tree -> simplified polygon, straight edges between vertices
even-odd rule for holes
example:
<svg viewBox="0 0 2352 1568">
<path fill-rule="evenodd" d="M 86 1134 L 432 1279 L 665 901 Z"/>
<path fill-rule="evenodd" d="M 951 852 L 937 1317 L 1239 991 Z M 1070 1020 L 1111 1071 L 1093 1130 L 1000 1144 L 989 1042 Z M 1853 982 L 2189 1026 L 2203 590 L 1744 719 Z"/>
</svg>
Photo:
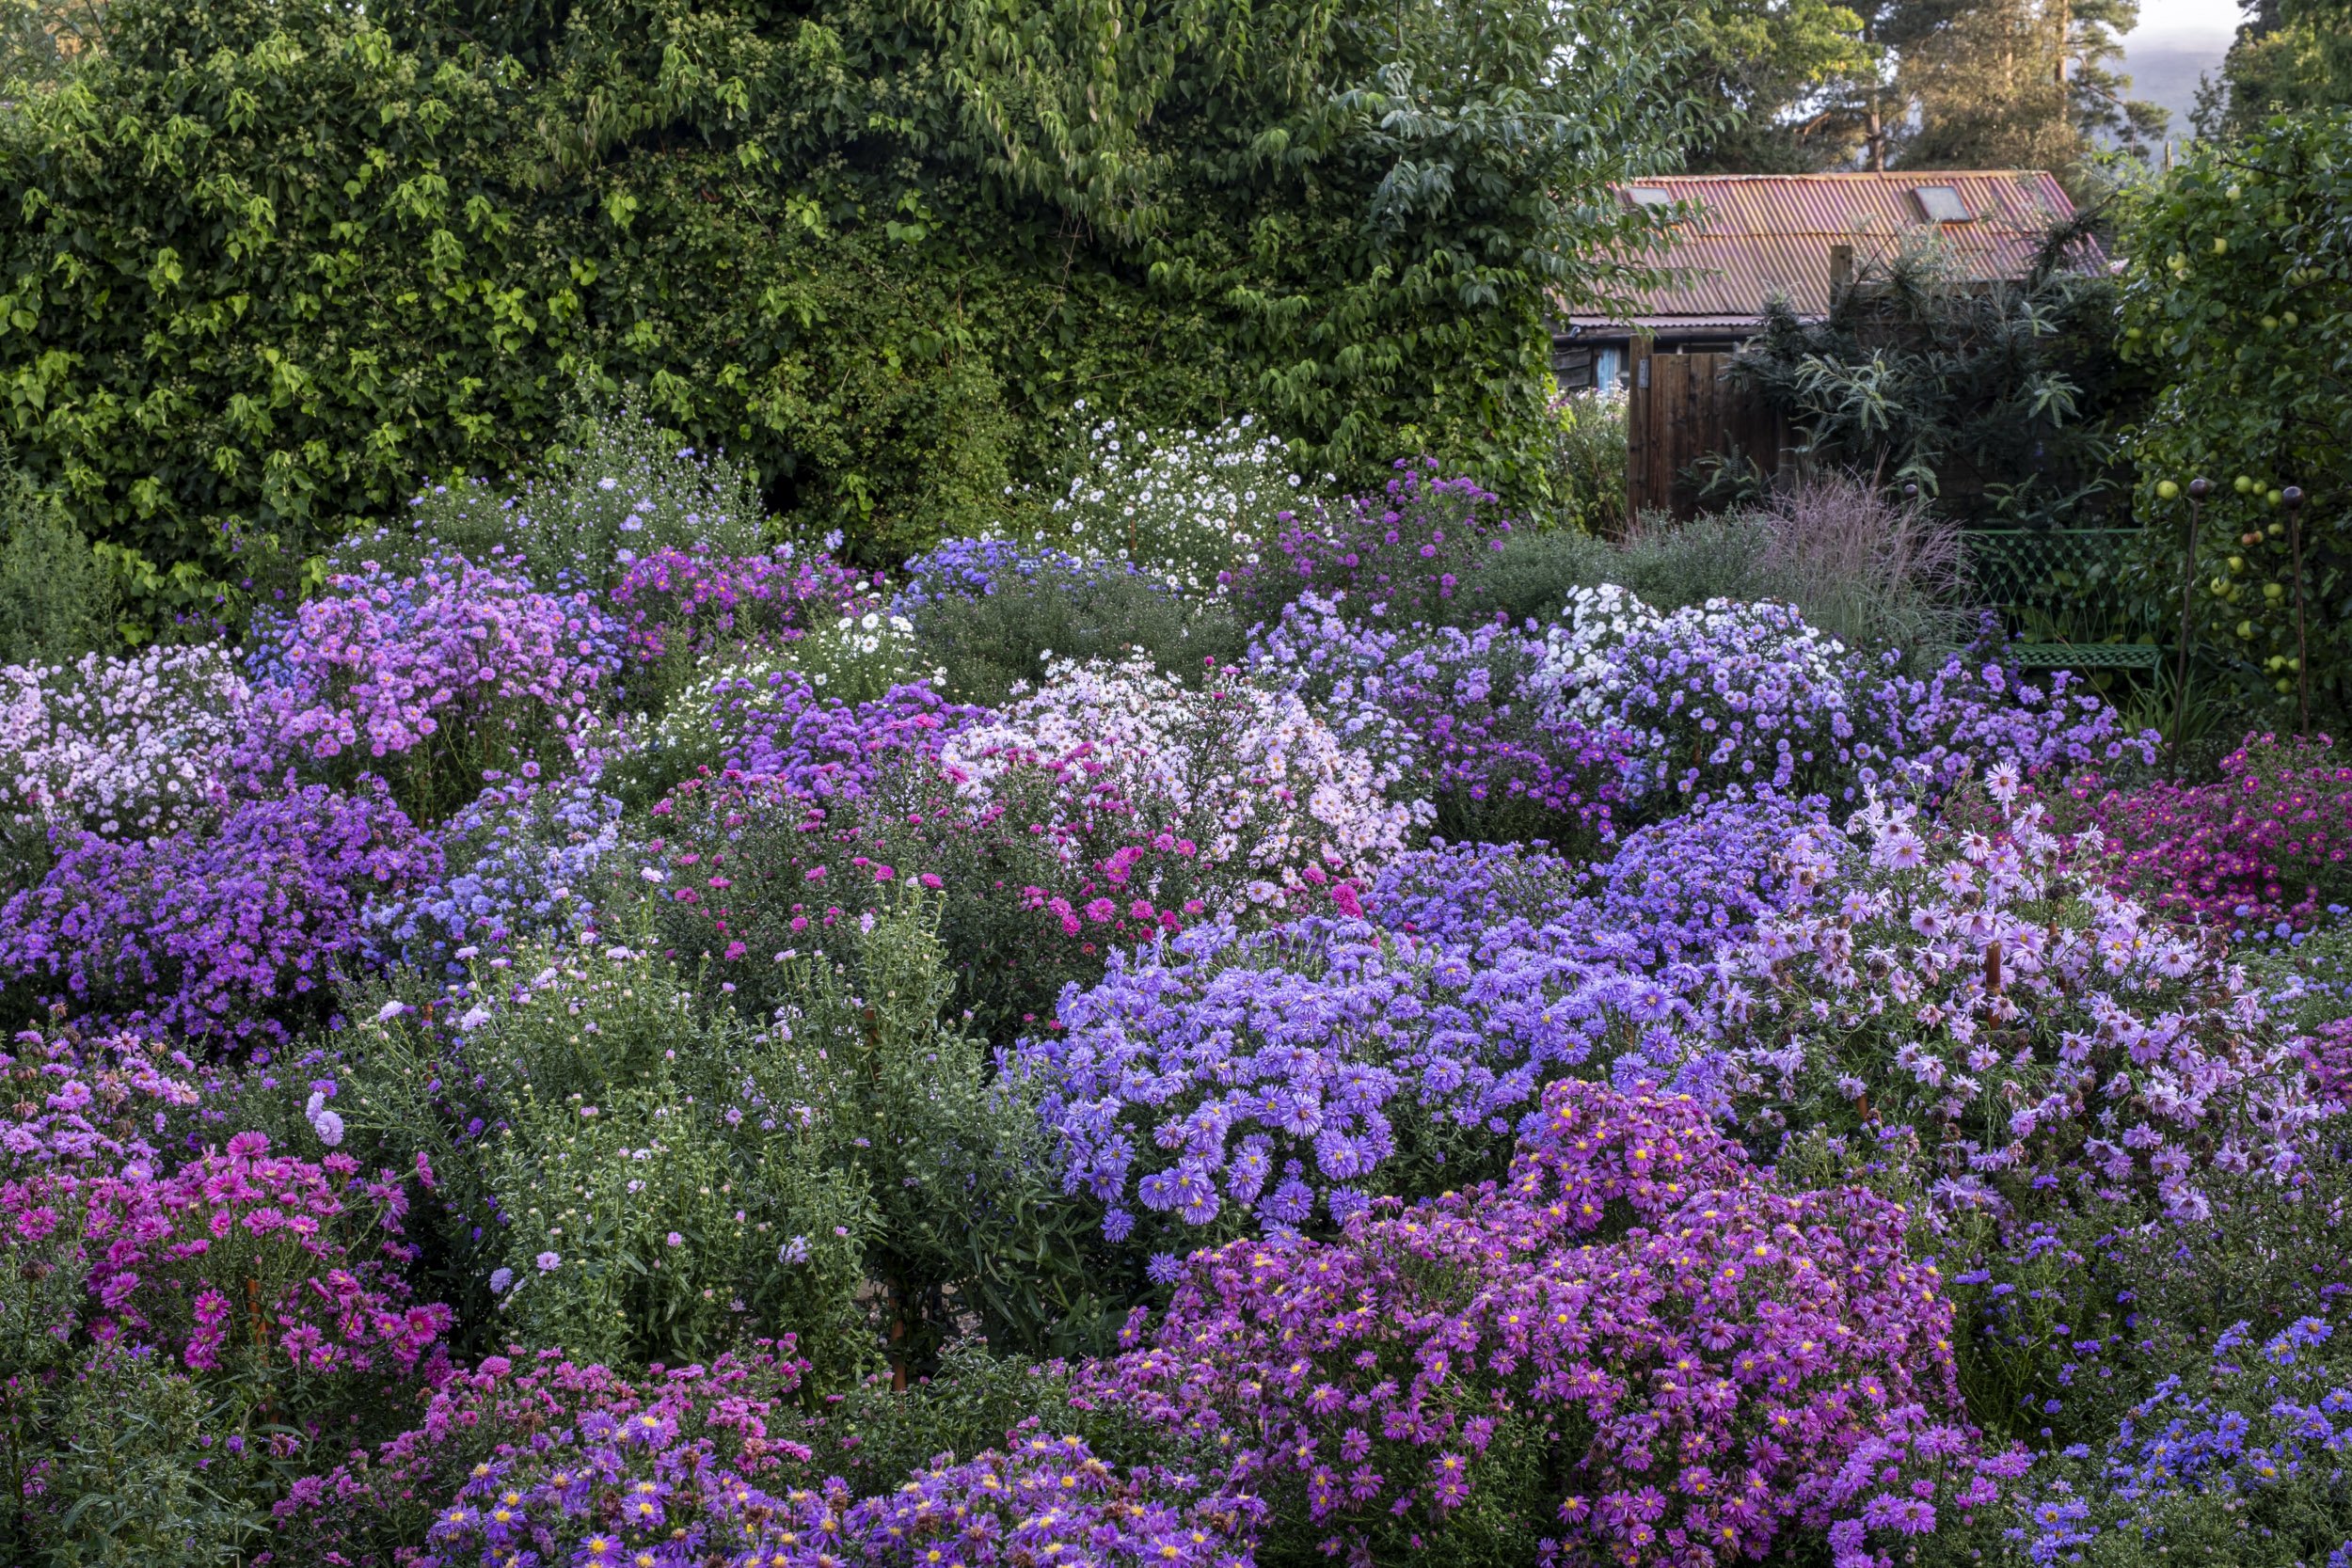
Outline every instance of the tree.
<svg viewBox="0 0 2352 1568">
<path fill-rule="evenodd" d="M 2150 521 L 2149 589 L 2178 610 L 2186 578 L 2194 628 L 2206 654 L 2287 713 L 2298 717 L 2306 674 L 2312 709 L 2340 721 L 2352 673 L 2352 117 L 2339 111 L 2280 118 L 2233 144 L 2199 143 L 2165 180 L 2126 195 L 2123 350 L 2161 385 L 2131 444 L 2139 470 L 2138 515 Z M 2193 563 L 2182 561 L 2186 487 L 2198 476 L 2212 481 Z M 2311 498 L 2299 514 L 2285 504 L 2289 485 Z"/>
<path fill-rule="evenodd" d="M 2164 110 L 2125 97 L 2129 83 L 2114 70 L 2122 37 L 2137 22 L 2137 0 L 1914 0 L 1889 8 L 1886 30 L 1899 40 L 1896 88 L 1912 123 L 1894 136 L 1895 159 L 1903 167 L 2076 169 L 2099 140 L 2142 156 L 2165 127 Z"/>
<path fill-rule="evenodd" d="M 2217 79 L 2209 78 L 2201 90 L 2192 119 L 2201 136 L 2228 139 L 2252 135 L 2274 114 L 2305 112 L 2352 104 L 2352 4 L 2345 0 L 2240 0 L 2246 14 Z"/>
<path fill-rule="evenodd" d="M 1539 490 L 1545 321 L 1556 296 L 1595 297 L 1610 283 L 1600 256 L 1636 253 L 1656 219 L 1605 198 L 1608 184 L 1667 166 L 1695 111 L 1668 89 L 1680 33 L 1661 8 L 1530 0 L 1051 1 L 1008 8 L 971 0 L 438 0 L 383 8 L 326 0 L 116 0 L 99 55 L 0 126 L 0 374 L 9 438 L 151 606 L 208 598 L 268 546 L 299 557 L 356 522 L 393 513 L 426 475 L 511 470 L 559 438 L 558 402 L 580 379 L 628 390 L 688 442 L 728 448 L 795 522 L 840 530 L 874 562 L 996 517 L 1007 483 L 1044 477 L 1074 399 L 1160 424 L 1257 412 L 1314 468 L 1360 475 L 1400 452 L 1438 452 L 1532 501 Z"/>
<path fill-rule="evenodd" d="M 1812 172 L 1847 164 L 1865 131 L 1856 107 L 1879 73 L 1879 54 L 1864 40 L 1862 17 L 1847 6 L 1823 0 L 1713 0 L 1692 9 L 1690 48 L 1679 72 L 1680 90 L 1695 102 L 1722 106 L 1721 124 L 1693 143 L 1685 162 L 1690 172 L 1758 173 Z"/>
</svg>

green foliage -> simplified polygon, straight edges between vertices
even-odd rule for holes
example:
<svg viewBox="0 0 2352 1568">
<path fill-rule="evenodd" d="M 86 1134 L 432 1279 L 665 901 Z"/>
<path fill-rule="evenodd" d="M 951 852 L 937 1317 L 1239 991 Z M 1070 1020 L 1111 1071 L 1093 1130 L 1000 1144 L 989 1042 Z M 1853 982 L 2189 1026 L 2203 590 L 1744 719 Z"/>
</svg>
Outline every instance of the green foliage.
<svg viewBox="0 0 2352 1568">
<path fill-rule="evenodd" d="M 739 556 L 759 552 L 767 531 L 764 502 L 746 472 L 723 455 L 682 449 L 636 407 L 589 391 L 564 410 L 564 436 L 532 466 L 529 478 L 510 488 L 476 475 L 429 486 L 412 500 L 405 522 L 353 536 L 327 553 L 326 571 L 352 571 L 368 559 L 406 573 L 429 555 L 455 553 L 480 563 L 521 561 L 532 581 L 551 591 L 583 586 L 609 591 L 625 572 L 624 548 L 640 557 L 668 548 Z"/>
<path fill-rule="evenodd" d="M 74 526 L 57 496 L 35 484 L 23 471 L 12 467 L 0 471 L 0 663 L 64 663 L 121 641 L 116 624 L 119 597 L 113 575 L 92 551 L 90 541 Z"/>
<path fill-rule="evenodd" d="M 1122 1466 L 1192 1462 L 1188 1440 L 1120 1409 L 1071 1402 L 1070 1369 L 1066 1363 L 992 1354 L 982 1343 L 967 1338 L 946 1346 L 931 1374 L 901 1392 L 883 1378 L 870 1379 L 834 1402 L 822 1423 L 811 1423 L 803 1435 L 815 1451 L 807 1468 L 812 1475 L 841 1475 L 860 1496 L 885 1491 L 944 1452 L 967 1459 L 981 1449 L 1004 1445 L 1008 1432 L 1034 1420 L 1055 1433 L 1080 1435 L 1097 1457 Z"/>
<path fill-rule="evenodd" d="M 2217 76 L 2204 79 L 2193 116 L 2199 136 L 2224 142 L 2264 135 L 2273 116 L 2325 112 L 2352 101 L 2352 7 L 2340 0 L 2261 0 L 2245 8 L 2248 14 Z"/>
<path fill-rule="evenodd" d="M 2294 712 L 2297 585 L 2301 587 L 2314 713 L 2341 712 L 2352 640 L 2352 516 L 2342 500 L 2352 484 L 2352 391 L 2343 350 L 2352 306 L 2352 118 L 2337 112 L 2280 119 L 2231 148 L 2198 146 L 2165 180 L 2131 196 L 2123 229 L 2128 263 L 2122 285 L 2124 354 L 2160 384 L 2130 447 L 2139 471 L 2137 511 L 2151 525 L 2139 585 L 2177 627 L 2184 578 L 2189 581 L 2193 636 L 2202 656 L 2276 716 Z M 2184 563 L 2189 482 L 2200 476 L 2215 486 L 2201 512 L 2197 559 Z M 2292 484 L 2313 499 L 2300 515 L 2301 578 L 2283 493 Z"/>
<path fill-rule="evenodd" d="M 296 559 L 405 503 L 419 474 L 503 473 L 548 448 L 576 383 L 631 395 L 683 445 L 730 451 L 792 524 L 842 531 L 870 562 L 986 521 L 1010 481 L 1046 478 L 1073 397 L 1174 429 L 1251 406 L 1317 467 L 1354 473 L 1402 451 L 1433 450 L 1532 497 L 1547 311 L 1597 291 L 1597 255 L 1656 220 L 1594 198 L 1607 181 L 1657 166 L 1692 111 L 1659 85 L 1676 37 L 1651 7 L 1240 5 L 1239 0 L 1027 8 L 1017 29 L 986 9 L 824 0 L 588 0 L 556 8 L 444 3 L 366 10 L 320 0 L 127 0 L 114 8 L 107 52 L 0 123 L 0 365 L 9 434 L 153 611 L 196 602 L 272 550 Z"/>
<path fill-rule="evenodd" d="M 2112 427 L 2133 411 L 2135 392 L 2110 348 L 2115 287 L 2083 251 L 2089 222 L 2080 219 L 2053 232 L 2026 277 L 2014 284 L 1980 284 L 1958 278 L 1932 250 L 1908 252 L 1839 293 L 1823 322 L 1804 323 L 1782 303 L 1767 307 L 1764 330 L 1734 361 L 1734 372 L 1803 433 L 1802 450 L 1816 463 L 1876 477 L 1892 487 L 1914 483 L 1956 520 L 2079 526 L 2118 503 Z"/>
<path fill-rule="evenodd" d="M 1866 38 L 1863 19 L 1853 8 L 1822 0 L 1709 0 L 1692 8 L 1693 46 L 1680 72 L 1687 90 L 1699 102 L 1724 104 L 1730 113 L 1691 149 L 1685 166 L 1691 172 L 1782 173 L 1820 171 L 1843 165 L 1864 130 L 1854 106 L 1879 74 L 1879 52 Z"/>
<path fill-rule="evenodd" d="M 938 908 L 910 895 L 885 910 L 858 943 L 853 965 L 837 973 L 818 958 L 796 959 L 798 999 L 779 1014 L 803 1047 L 819 1050 L 827 1067 L 813 1104 L 835 1133 L 840 1156 L 863 1182 L 879 1220 L 866 1262 L 886 1290 L 884 1341 L 894 1366 L 929 1363 L 969 1314 L 991 1341 L 1030 1353 L 1105 1348 L 1117 1329 L 1120 1304 L 1095 1295 L 1086 1259 L 1100 1227 L 1061 1193 L 1057 1154 L 1036 1110 L 1033 1087 L 1015 1077 L 994 1077 L 982 1041 L 939 1021 L 955 986 L 934 927 Z"/>
<path fill-rule="evenodd" d="M 1556 516 L 1562 524 L 1593 534 L 1613 535 L 1624 529 L 1628 453 L 1627 399 L 1620 395 L 1575 393 L 1554 401 L 1554 438 L 1547 453 Z"/>
<path fill-rule="evenodd" d="M 13 1237 L 0 1260 L 0 1549 L 11 1562 L 120 1568 L 154 1562 L 232 1563 L 262 1539 L 267 1522 L 258 1501 L 267 1495 L 257 1445 L 223 1446 L 224 1421 L 191 1378 L 152 1352 L 78 1343 L 55 1326 L 78 1321 L 87 1303 L 79 1212 L 68 1203 L 63 1222 L 43 1238 Z"/>
<path fill-rule="evenodd" d="M 354 1131 L 403 1149 L 439 1150 L 451 1294 L 470 1323 L 496 1321 L 534 1343 L 563 1345 L 581 1358 L 682 1364 L 762 1334 L 795 1333 L 822 1370 L 837 1377 L 864 1359 L 851 1303 L 862 1281 L 860 1249 L 873 1220 L 864 1196 L 831 1163 L 834 1132 L 812 1110 L 825 1064 L 786 1031 L 752 1026 L 726 1010 L 706 1010 L 691 983 L 660 958 L 606 940 L 521 947 L 511 969 L 483 967 L 484 1002 L 452 1024 L 447 1009 L 374 1017 L 353 1031 L 347 1119 Z"/>
<path fill-rule="evenodd" d="M 1003 705 L 1015 682 L 1038 680 L 1043 657 L 1116 659 L 1129 646 L 1144 649 L 1157 667 L 1181 678 L 1197 678 L 1210 658 L 1226 667 L 1237 661 L 1246 641 L 1244 630 L 1221 605 L 1174 594 L 1143 576 L 1047 566 L 1029 576 L 1007 574 L 987 595 L 946 597 L 917 611 L 915 640 L 922 662 L 946 671 L 946 691 L 959 700 L 988 705 Z"/>
</svg>

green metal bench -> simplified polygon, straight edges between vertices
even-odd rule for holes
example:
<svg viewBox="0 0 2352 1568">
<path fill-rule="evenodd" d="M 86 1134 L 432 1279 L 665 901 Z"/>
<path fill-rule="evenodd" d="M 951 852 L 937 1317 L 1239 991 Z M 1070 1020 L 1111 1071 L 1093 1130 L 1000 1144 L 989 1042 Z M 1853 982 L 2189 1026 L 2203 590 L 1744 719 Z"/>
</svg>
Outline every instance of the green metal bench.
<svg viewBox="0 0 2352 1568">
<path fill-rule="evenodd" d="M 1963 535 L 1978 598 L 1996 610 L 2016 638 L 2010 649 L 2020 667 L 2091 670 L 2153 670 L 2163 662 L 2158 634 L 2122 588 L 2121 565 L 2137 531 L 2100 529 L 2059 530 L 1969 528 Z"/>
</svg>

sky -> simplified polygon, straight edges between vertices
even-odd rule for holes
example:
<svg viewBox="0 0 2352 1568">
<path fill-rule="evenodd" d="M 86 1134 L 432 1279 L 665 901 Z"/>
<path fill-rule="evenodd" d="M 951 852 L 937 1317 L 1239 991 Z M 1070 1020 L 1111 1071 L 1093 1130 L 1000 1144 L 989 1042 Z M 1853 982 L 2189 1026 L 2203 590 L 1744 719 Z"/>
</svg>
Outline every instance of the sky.
<svg viewBox="0 0 2352 1568">
<path fill-rule="evenodd" d="M 2179 139 L 2190 134 L 2187 119 L 2201 74 L 2217 71 L 2242 15 L 2236 0 L 2141 0 L 2139 25 L 2124 39 L 2124 70 L 2134 78 L 2131 96 L 2159 103 L 2173 112 L 2169 134 Z"/>
</svg>

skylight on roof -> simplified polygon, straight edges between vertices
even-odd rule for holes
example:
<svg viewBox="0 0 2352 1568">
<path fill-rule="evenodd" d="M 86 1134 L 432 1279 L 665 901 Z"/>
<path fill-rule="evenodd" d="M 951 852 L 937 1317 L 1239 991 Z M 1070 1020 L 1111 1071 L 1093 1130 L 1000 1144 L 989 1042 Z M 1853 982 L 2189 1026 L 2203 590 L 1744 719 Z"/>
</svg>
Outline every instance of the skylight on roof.
<svg viewBox="0 0 2352 1568">
<path fill-rule="evenodd" d="M 1675 198 L 1671 191 L 1661 187 L 1632 186 L 1627 189 L 1628 198 L 1637 206 L 1647 208 L 1661 208 L 1673 205 Z"/>
<path fill-rule="evenodd" d="M 1963 223 L 1972 221 L 1974 217 L 1955 187 L 1945 185 L 1921 185 L 1915 188 L 1915 194 L 1927 219 L 1938 223 Z"/>
</svg>

